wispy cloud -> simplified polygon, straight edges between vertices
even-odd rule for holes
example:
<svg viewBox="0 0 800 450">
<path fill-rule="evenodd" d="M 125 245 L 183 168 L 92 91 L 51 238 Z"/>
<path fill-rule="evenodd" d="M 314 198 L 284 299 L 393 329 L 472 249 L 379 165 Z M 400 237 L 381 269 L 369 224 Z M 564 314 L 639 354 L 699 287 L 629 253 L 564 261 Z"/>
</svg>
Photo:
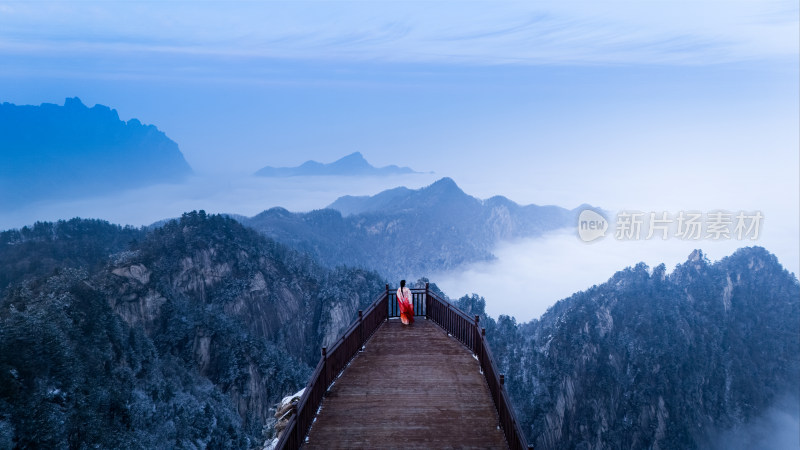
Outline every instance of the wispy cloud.
<svg viewBox="0 0 800 450">
<path fill-rule="evenodd" d="M 271 2 L 198 3 L 108 2 L 0 3 L 0 55 L 13 56 L 25 53 L 30 58 L 66 54 L 85 57 L 112 58 L 126 52 L 212 58 L 207 64 L 220 63 L 215 58 L 235 58 L 251 60 L 278 58 L 319 61 L 383 61 L 417 63 L 489 64 L 700 64 L 774 58 L 795 58 L 798 52 L 798 18 L 796 2 L 730 2 L 712 1 L 690 2 L 467 2 L 434 1 L 428 2 Z"/>
</svg>

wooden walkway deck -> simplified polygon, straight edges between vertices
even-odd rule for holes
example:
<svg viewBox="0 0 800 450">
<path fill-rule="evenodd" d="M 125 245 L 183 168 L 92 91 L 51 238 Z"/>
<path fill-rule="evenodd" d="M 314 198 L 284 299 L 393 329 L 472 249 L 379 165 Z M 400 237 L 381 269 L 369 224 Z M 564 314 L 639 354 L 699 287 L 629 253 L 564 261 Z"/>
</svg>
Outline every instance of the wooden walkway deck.
<svg viewBox="0 0 800 450">
<path fill-rule="evenodd" d="M 424 317 L 417 317 L 413 326 L 405 327 L 397 320 L 386 321 L 366 344 L 365 350 L 356 357 L 333 386 L 323 401 L 321 411 L 311 429 L 304 449 L 408 448 L 442 449 L 462 448 L 499 449 L 508 448 L 488 389 L 476 360 L 468 349 Z"/>
</svg>

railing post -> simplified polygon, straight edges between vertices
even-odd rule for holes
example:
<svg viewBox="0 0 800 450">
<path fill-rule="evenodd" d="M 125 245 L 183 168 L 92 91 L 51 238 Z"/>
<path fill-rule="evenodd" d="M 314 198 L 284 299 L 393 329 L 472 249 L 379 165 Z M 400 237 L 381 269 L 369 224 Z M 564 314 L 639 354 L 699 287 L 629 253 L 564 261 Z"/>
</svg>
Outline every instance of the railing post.
<svg viewBox="0 0 800 450">
<path fill-rule="evenodd" d="M 477 355 L 479 352 L 480 345 L 482 344 L 480 339 L 479 330 L 480 330 L 479 323 L 479 315 L 475 315 L 474 328 L 473 338 L 475 342 L 473 344 L 473 352 Z"/>
<path fill-rule="evenodd" d="M 429 299 L 429 282 L 425 282 L 425 302 L 424 300 L 425 307 L 425 318 L 428 319 L 428 313 L 430 304 Z"/>
<path fill-rule="evenodd" d="M 483 360 L 484 359 L 483 354 L 483 344 L 486 342 L 485 337 L 486 333 L 486 329 L 482 327 L 481 330 L 480 336 L 481 336 L 481 353 L 479 356 L 479 360 L 481 361 L 481 365 Z"/>
<path fill-rule="evenodd" d="M 454 331 L 452 326 L 451 317 L 451 303 L 447 301 L 447 308 L 444 321 L 448 335 L 454 335 L 453 333 Z"/>
<path fill-rule="evenodd" d="M 363 311 L 359 309 L 358 313 L 359 327 L 359 351 L 362 351 L 364 347 L 364 343 L 363 320 Z"/>
<path fill-rule="evenodd" d="M 388 321 L 390 316 L 389 312 L 391 307 L 390 305 L 389 298 L 389 285 L 388 282 L 385 286 L 386 292 L 387 305 L 386 312 L 386 320 Z"/>
<path fill-rule="evenodd" d="M 329 383 L 328 369 L 327 358 L 327 349 L 326 347 L 322 347 L 321 351 L 323 363 L 324 383 L 325 391 L 327 391 L 327 387 Z"/>
<path fill-rule="evenodd" d="M 500 377 L 500 384 L 503 385 L 504 385 L 504 374 L 500 374 L 499 379 Z"/>
</svg>

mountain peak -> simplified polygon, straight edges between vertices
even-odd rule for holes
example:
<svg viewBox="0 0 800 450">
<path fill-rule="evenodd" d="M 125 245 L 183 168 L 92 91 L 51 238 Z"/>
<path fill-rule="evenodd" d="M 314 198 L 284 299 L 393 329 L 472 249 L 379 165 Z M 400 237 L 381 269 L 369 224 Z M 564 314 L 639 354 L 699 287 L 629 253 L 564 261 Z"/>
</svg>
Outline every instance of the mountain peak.
<svg viewBox="0 0 800 450">
<path fill-rule="evenodd" d="M 461 191 L 456 182 L 452 178 L 448 177 L 443 177 L 435 182 L 429 186 L 429 188 L 446 189 L 456 189 Z"/>
<path fill-rule="evenodd" d="M 65 99 L 64 106 L 66 108 L 73 108 L 77 109 L 78 108 L 85 109 L 86 107 L 78 97 L 73 97 L 69 98 L 69 97 Z"/>
<path fill-rule="evenodd" d="M 344 215 L 349 215 L 365 213 L 396 213 L 404 211 L 435 206 L 447 209 L 453 207 L 480 208 L 480 201 L 463 192 L 452 178 L 445 177 L 426 187 L 414 190 L 403 187 L 387 190 L 373 196 L 354 197 L 350 196 L 341 197 L 327 207 L 339 211 Z"/>
<path fill-rule="evenodd" d="M 308 176 L 370 176 L 418 173 L 407 167 L 399 167 L 394 165 L 378 168 L 371 165 L 360 152 L 354 152 L 339 159 L 331 163 L 322 163 L 312 160 L 307 161 L 300 166 L 296 167 L 275 167 L 267 166 L 254 173 L 258 176 L 277 177 Z"/>
<path fill-rule="evenodd" d="M 363 155 L 359 152 L 357 151 L 343 157 L 338 161 L 353 160 L 361 160 L 365 162 L 366 162 L 366 160 Z"/>
<path fill-rule="evenodd" d="M 450 198 L 469 197 L 456 183 L 452 178 L 446 177 L 440 179 L 428 186 L 419 190 L 420 197 L 428 197 L 432 196 L 437 198 L 442 197 Z"/>
<path fill-rule="evenodd" d="M 374 166 L 370 165 L 360 152 L 354 152 L 328 165 L 338 167 L 345 169 L 370 170 L 377 170 Z"/>
<path fill-rule="evenodd" d="M 701 249 L 694 249 L 688 258 L 688 262 L 695 262 L 700 261 L 704 259 L 704 255 Z"/>
</svg>

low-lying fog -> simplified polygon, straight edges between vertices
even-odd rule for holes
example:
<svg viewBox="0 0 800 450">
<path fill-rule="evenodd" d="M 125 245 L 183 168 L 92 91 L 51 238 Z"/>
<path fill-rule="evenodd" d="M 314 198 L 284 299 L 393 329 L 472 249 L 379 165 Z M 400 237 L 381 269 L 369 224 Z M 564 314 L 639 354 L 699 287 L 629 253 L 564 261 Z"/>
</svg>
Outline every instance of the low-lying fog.
<svg viewBox="0 0 800 450">
<path fill-rule="evenodd" d="M 490 262 L 475 263 L 452 272 L 424 274 L 453 298 L 476 292 L 487 299 L 487 313 L 494 317 L 503 314 L 514 316 L 520 323 L 537 318 L 558 300 L 606 281 L 616 272 L 644 260 L 651 268 L 663 262 L 669 271 L 684 261 L 694 249 L 701 248 L 712 261 L 732 254 L 739 247 L 760 245 L 776 255 L 787 270 L 796 274 L 800 273 L 800 246 L 798 242 L 796 208 L 784 208 L 787 199 L 777 195 L 758 196 L 769 201 L 742 201 L 742 208 L 757 207 L 764 215 L 759 237 L 756 241 L 736 239 L 685 241 L 676 238 L 618 242 L 610 229 L 605 237 L 588 244 L 578 239 L 575 229 L 566 229 L 537 238 L 500 243 L 493 253 L 498 257 Z M 194 176 L 182 184 L 154 186 L 70 202 L 38 204 L 0 215 L 0 230 L 21 227 L 39 221 L 51 221 L 74 217 L 103 219 L 113 223 L 139 226 L 178 216 L 183 212 L 202 209 L 210 213 L 229 213 L 252 216 L 277 205 L 295 212 L 324 208 L 342 195 L 373 195 L 383 190 L 403 186 L 413 189 L 429 185 L 443 176 L 435 173 L 382 177 L 309 177 L 265 178 L 250 176 Z M 485 198 L 495 194 L 506 195 L 521 203 L 529 203 L 524 190 L 515 191 L 511 185 L 485 186 L 478 180 L 461 177 L 455 180 L 467 194 Z M 580 203 L 576 196 L 559 197 L 558 192 L 526 189 L 541 197 L 553 198 L 552 202 L 533 200 L 538 203 L 551 203 L 572 209 Z M 611 213 L 610 222 L 614 221 L 614 204 L 599 204 Z M 706 200 L 702 204 L 727 205 L 731 203 Z M 681 209 L 676 206 L 666 209 L 673 215 Z M 646 204 L 643 200 L 632 204 Z"/>
<path fill-rule="evenodd" d="M 573 229 L 550 233 L 542 237 L 502 243 L 495 250 L 496 260 L 472 264 L 461 270 L 436 274 L 430 277 L 448 296 L 456 298 L 466 294 L 476 293 L 486 298 L 487 313 L 494 317 L 503 314 L 514 316 L 518 322 L 525 322 L 540 316 L 557 301 L 606 281 L 616 272 L 642 261 L 652 268 L 663 262 L 670 273 L 677 264 L 685 262 L 694 249 L 701 248 L 712 262 L 731 254 L 739 247 L 758 245 L 777 255 L 780 263 L 791 272 L 798 274 L 798 247 L 780 246 L 779 237 L 765 232 L 764 238 L 754 241 L 720 240 L 683 241 L 677 238 L 633 241 L 618 241 L 610 234 L 600 240 L 587 244 L 579 239 Z"/>
<path fill-rule="evenodd" d="M 429 185 L 442 176 L 431 174 L 418 174 L 398 176 L 372 177 L 344 177 L 337 176 L 273 178 L 226 174 L 193 176 L 181 184 L 158 185 L 79 200 L 55 203 L 44 202 L 0 215 L 0 230 L 23 227 L 38 221 L 53 221 L 75 217 L 103 219 L 116 224 L 137 226 L 148 225 L 163 219 L 179 217 L 183 212 L 202 209 L 209 213 L 226 213 L 242 215 L 250 217 L 270 208 L 279 206 L 294 212 L 308 211 L 325 207 L 343 195 L 373 195 L 381 191 L 403 185 L 413 189 Z"/>
</svg>

